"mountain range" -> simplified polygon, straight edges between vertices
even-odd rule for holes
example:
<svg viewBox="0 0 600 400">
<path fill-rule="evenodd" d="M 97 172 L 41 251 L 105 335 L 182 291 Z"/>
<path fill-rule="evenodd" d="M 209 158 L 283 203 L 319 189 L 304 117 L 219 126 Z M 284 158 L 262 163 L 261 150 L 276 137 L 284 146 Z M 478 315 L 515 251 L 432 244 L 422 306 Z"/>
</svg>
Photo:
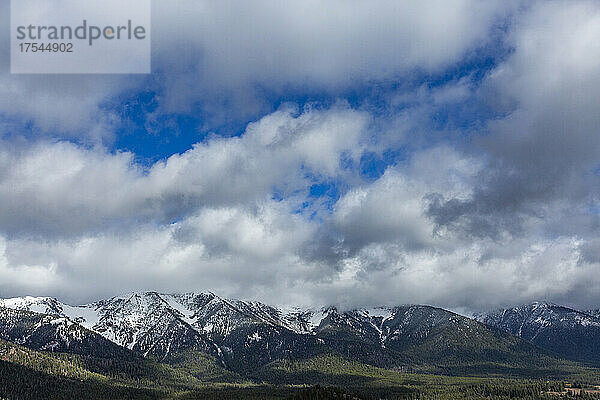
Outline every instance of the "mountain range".
<svg viewBox="0 0 600 400">
<path fill-rule="evenodd" d="M 477 320 L 487 325 L 495 327 L 523 339 L 564 358 L 600 364 L 600 310 L 581 311 L 547 302 L 534 302 L 534 303 L 510 308 L 502 309 L 475 315 Z"/>
<path fill-rule="evenodd" d="M 63 352 L 92 357 L 125 360 L 145 359 L 174 366 L 194 366 L 196 376 L 209 380 L 216 370 L 229 379 L 264 379 L 281 360 L 308 360 L 332 354 L 357 362 L 382 368 L 456 374 L 483 374 L 490 371 L 506 374 L 517 374 L 521 371 L 537 371 L 541 374 L 564 367 L 565 359 L 600 364 L 600 320 L 597 312 L 583 312 L 547 303 L 538 303 L 480 314 L 471 319 L 440 308 L 421 305 L 406 305 L 342 311 L 334 307 L 314 309 L 278 308 L 257 302 L 223 298 L 213 293 L 164 294 L 155 292 L 140 292 L 111 298 L 80 306 L 70 306 L 50 297 L 24 297 L 0 300 L 0 338 L 37 351 Z"/>
</svg>

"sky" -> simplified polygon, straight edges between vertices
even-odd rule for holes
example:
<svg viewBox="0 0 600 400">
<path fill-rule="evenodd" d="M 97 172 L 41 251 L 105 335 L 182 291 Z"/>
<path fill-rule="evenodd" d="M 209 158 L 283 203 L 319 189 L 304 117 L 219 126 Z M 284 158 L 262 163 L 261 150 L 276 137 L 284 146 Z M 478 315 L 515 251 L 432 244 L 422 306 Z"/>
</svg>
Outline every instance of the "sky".
<svg viewBox="0 0 600 400">
<path fill-rule="evenodd" d="M 170 292 L 205 291 L 280 305 L 360 307 L 411 303 L 428 304 L 469 312 L 541 300 L 582 308 L 600 308 L 600 1 L 443 0 L 393 1 L 328 0 L 250 1 L 152 0 L 152 75 L 10 75 L 8 34 L 0 38 L 0 297 L 31 295 L 54 296 L 74 304 L 139 290 Z M 9 26 L 8 0 L 0 0 L 1 25 Z"/>
</svg>

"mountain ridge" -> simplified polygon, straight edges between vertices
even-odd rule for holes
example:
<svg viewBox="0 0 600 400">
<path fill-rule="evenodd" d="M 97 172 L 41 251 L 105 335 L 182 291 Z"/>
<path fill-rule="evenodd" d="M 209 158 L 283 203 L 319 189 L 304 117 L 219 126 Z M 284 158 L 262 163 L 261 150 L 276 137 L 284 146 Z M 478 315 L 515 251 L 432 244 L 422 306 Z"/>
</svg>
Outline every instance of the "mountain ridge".
<svg viewBox="0 0 600 400">
<path fill-rule="evenodd" d="M 464 316 L 438 307 L 423 305 L 403 305 L 392 307 L 376 307 L 351 310 L 339 310 L 335 307 L 309 308 L 278 308 L 259 302 L 223 298 L 211 292 L 163 293 L 150 291 L 130 293 L 79 306 L 71 306 L 51 297 L 24 297 L 0 300 L 0 323 L 0 338 L 22 344 L 24 339 L 13 331 L 2 330 L 2 309 L 25 313 L 41 313 L 81 327 L 131 352 L 156 361 L 180 365 L 190 360 L 202 360 L 248 377 L 276 360 L 303 360 L 330 354 L 337 354 L 362 363 L 385 368 L 406 368 L 448 370 L 445 365 L 476 365 L 482 363 L 535 367 L 542 359 L 549 365 L 557 365 L 550 354 L 498 326 Z M 38 346 L 35 350 L 44 350 L 43 346 Z M 61 349 L 70 350 L 64 344 Z"/>
<path fill-rule="evenodd" d="M 511 334 L 524 339 L 544 349 L 566 358 L 582 361 L 600 363 L 600 315 L 589 311 L 581 311 L 549 302 L 534 302 L 528 304 L 481 313 L 474 316 L 478 321 L 505 331 Z"/>
</svg>

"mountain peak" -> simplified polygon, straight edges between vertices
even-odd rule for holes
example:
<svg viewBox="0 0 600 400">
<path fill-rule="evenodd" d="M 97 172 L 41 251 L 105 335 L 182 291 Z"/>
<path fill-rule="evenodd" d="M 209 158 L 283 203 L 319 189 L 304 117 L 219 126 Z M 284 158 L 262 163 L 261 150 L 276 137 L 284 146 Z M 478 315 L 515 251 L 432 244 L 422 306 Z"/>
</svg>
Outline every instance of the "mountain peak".
<svg viewBox="0 0 600 400">
<path fill-rule="evenodd" d="M 475 315 L 476 319 L 483 323 L 503 330 L 534 343 L 539 346 L 561 354 L 567 357 L 588 361 L 600 361 L 600 355 L 593 349 L 600 340 L 600 319 L 591 313 L 577 310 L 545 301 L 539 301 L 524 305 Z"/>
<path fill-rule="evenodd" d="M 17 310 L 23 310 L 46 314 L 53 314 L 60 315 L 62 312 L 62 305 L 56 298 L 50 297 L 43 297 L 26 296 L 22 297 L 18 297 L 0 300 L 0 306 Z"/>
</svg>

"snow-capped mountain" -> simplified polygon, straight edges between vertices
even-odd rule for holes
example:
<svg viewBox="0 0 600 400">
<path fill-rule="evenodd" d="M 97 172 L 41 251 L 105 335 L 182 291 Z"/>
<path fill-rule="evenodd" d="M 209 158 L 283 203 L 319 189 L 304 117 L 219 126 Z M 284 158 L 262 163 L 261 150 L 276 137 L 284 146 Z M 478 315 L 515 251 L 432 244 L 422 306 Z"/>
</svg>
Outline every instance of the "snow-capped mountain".
<svg viewBox="0 0 600 400">
<path fill-rule="evenodd" d="M 498 328 L 529 341 L 544 349 L 567 358 L 589 361 L 600 361 L 600 319 L 592 313 L 580 311 L 546 302 L 534 302 L 534 303 L 506 309 L 502 309 L 486 313 L 475 315 L 476 319 L 485 324 Z"/>
<path fill-rule="evenodd" d="M 281 332 L 309 334 L 313 327 L 310 319 L 303 319 L 311 313 L 293 311 L 285 312 L 257 302 L 249 302 L 222 298 L 212 293 L 162 294 L 154 292 L 144 292 L 119 296 L 80 306 L 70 306 L 50 297 L 26 297 L 0 300 L 0 306 L 9 309 L 46 314 L 70 323 L 75 323 L 90 330 L 119 345 L 146 356 L 152 356 L 163 361 L 169 354 L 191 349 L 225 359 L 227 355 L 235 345 L 229 336 L 239 337 L 239 332 L 249 330 L 248 337 L 254 339 L 254 345 L 263 338 L 255 331 L 258 327 L 276 330 L 280 337 Z"/>
<path fill-rule="evenodd" d="M 42 314 L 21 309 L 0 308 L 0 338 L 7 339 L 14 343 L 37 350 L 63 352 L 101 357 L 109 357 L 130 360 L 135 354 L 117 345 L 98 334 L 85 328 L 66 317 L 57 315 Z"/>
<path fill-rule="evenodd" d="M 24 310 L 58 316 L 68 321 L 76 323 L 101 335 L 112 342 L 146 356 L 150 355 L 162 360 L 172 352 L 190 348 L 195 348 L 209 354 L 218 354 L 217 349 L 203 337 L 203 335 L 187 323 L 184 315 L 170 304 L 160 294 L 153 292 L 145 293 L 132 293 L 128 295 L 115 297 L 86 305 L 78 306 L 71 306 L 60 302 L 56 299 L 45 297 L 29 297 L 0 300 L 0 306 L 17 310 Z"/>
<path fill-rule="evenodd" d="M 500 335 L 477 321 L 434 307 L 409 305 L 390 308 L 385 307 L 340 311 L 334 307 L 315 309 L 280 309 L 257 302 L 228 299 L 210 293 L 163 294 L 155 292 L 143 292 L 119 296 L 80 306 L 71 306 L 49 297 L 28 297 L 0 300 L 0 315 L 5 315 L 4 325 L 9 325 L 10 313 L 23 313 L 69 324 L 143 356 L 167 362 L 178 362 L 190 354 L 194 357 L 205 356 L 236 372 L 249 373 L 275 360 L 286 359 L 301 359 L 323 354 L 336 353 L 372 365 L 391 367 L 440 360 L 459 362 L 463 360 L 494 357 L 500 361 L 509 361 L 517 354 L 522 358 L 521 351 L 536 352 L 509 334 Z M 0 325 L 0 338 L 25 344 L 21 339 L 24 333 L 3 329 Z M 67 352 L 69 347 L 62 343 L 59 348 Z"/>
<path fill-rule="evenodd" d="M 282 310 L 261 303 L 223 298 L 211 293 L 160 294 L 156 292 L 144 292 L 119 296 L 80 306 L 71 306 L 49 297 L 26 297 L 7 299 L 0 299 L 0 307 L 59 316 L 83 326 L 126 348 L 145 352 L 150 349 L 143 345 L 148 339 L 150 332 L 161 337 L 162 331 L 173 330 L 178 325 L 177 329 L 191 329 L 202 336 L 218 341 L 222 340 L 238 328 L 259 324 L 283 329 L 300 334 L 315 334 L 321 322 L 332 312 L 336 312 L 334 308 L 324 309 L 318 311 L 295 309 Z"/>
<path fill-rule="evenodd" d="M 593 316 L 597 318 L 600 318 L 600 309 L 592 309 L 594 310 L 590 310 L 584 311 L 588 314 Z"/>
</svg>

